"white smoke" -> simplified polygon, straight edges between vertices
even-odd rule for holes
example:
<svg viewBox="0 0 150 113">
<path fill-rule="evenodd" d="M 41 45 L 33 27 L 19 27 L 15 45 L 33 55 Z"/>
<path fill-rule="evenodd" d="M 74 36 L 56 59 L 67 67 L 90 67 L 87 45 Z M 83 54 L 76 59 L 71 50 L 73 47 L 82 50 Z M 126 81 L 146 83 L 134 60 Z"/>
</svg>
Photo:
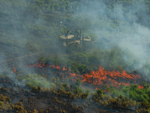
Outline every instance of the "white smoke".
<svg viewBox="0 0 150 113">
<path fill-rule="evenodd" d="M 94 0 L 96 1 L 81 3 L 83 5 L 79 5 L 79 8 L 75 13 L 73 17 L 75 20 L 79 18 L 82 21 L 76 21 L 76 25 L 81 26 L 81 30 L 83 26 L 87 26 L 83 28 L 94 31 L 94 33 L 102 43 L 108 42 L 107 41 L 111 42 L 112 46 L 108 46 L 107 44 L 105 48 L 109 49 L 113 46 L 116 46 L 122 49 L 122 50 L 126 50 L 131 55 L 132 59 L 138 61 L 137 65 L 135 62 L 134 68 L 138 70 L 139 69 L 140 69 L 149 63 L 149 54 L 148 52 L 149 48 L 150 36 L 149 21 L 150 15 L 148 15 L 147 5 L 145 1 L 138 1 L 140 0 L 134 1 L 129 6 L 128 4 L 127 6 L 125 2 L 119 2 L 114 3 L 112 8 L 109 8 L 109 5 L 106 5 L 105 1 L 100 0 L 100 1 Z M 130 63 L 130 60 L 125 57 L 127 56 L 122 55 L 124 60 L 128 63 Z M 104 44 L 102 45 L 104 46 L 106 45 Z"/>
</svg>

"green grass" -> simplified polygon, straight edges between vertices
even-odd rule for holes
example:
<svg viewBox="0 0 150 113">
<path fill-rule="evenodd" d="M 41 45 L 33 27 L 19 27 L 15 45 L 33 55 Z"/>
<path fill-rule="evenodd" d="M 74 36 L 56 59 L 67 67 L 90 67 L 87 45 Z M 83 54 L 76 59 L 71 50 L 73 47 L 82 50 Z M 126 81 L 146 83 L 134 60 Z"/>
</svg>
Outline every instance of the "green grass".
<svg viewBox="0 0 150 113">
<path fill-rule="evenodd" d="M 38 86 L 42 87 L 47 88 L 55 87 L 55 84 L 49 81 L 44 77 L 40 76 L 42 75 L 34 74 L 28 74 L 30 75 L 25 76 L 27 75 L 22 76 L 18 79 L 23 80 L 28 83 L 27 84 L 27 85 L 32 88 L 33 87 L 37 87 Z"/>
</svg>

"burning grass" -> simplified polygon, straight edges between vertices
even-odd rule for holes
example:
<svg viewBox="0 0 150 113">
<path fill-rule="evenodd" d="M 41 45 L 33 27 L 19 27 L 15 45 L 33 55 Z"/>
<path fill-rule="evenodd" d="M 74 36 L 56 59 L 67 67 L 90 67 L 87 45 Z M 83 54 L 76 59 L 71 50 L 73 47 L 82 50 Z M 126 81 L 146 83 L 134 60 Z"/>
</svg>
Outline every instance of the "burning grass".
<svg viewBox="0 0 150 113">
<path fill-rule="evenodd" d="M 109 108 L 114 108 L 112 109 L 117 110 L 121 109 L 121 111 L 129 112 L 133 112 L 134 110 L 131 110 L 132 106 L 137 107 L 139 108 L 135 110 L 149 112 L 147 110 L 148 107 L 149 109 L 149 102 L 144 99 L 145 100 L 137 100 L 135 99 L 140 97 L 132 98 L 134 97 L 126 95 L 129 91 L 129 94 L 134 91 L 135 94 L 140 96 L 141 95 L 140 91 L 145 92 L 143 96 L 143 98 L 145 94 L 149 95 L 148 91 L 149 92 L 148 84 L 144 84 L 145 87 L 142 89 L 138 89 L 138 85 L 120 86 L 118 90 L 114 87 L 107 87 L 107 89 L 104 87 L 93 92 L 86 89 L 85 88 L 83 89 L 80 83 L 82 81 L 78 80 L 74 85 L 70 85 L 66 83 L 59 83 L 59 79 L 53 77 L 51 79 L 54 83 L 56 87 L 54 88 L 47 89 L 41 86 L 33 86 L 32 88 L 27 86 L 30 91 L 24 90 L 19 90 L 19 86 L 11 86 L 14 90 L 7 88 L 8 84 L 6 80 L 6 82 L 2 83 L 8 91 L 6 92 L 4 90 L 0 90 L 1 94 L 1 105 L 0 109 L 3 111 L 11 111 L 23 113 L 24 112 L 37 112 L 35 111 L 42 112 L 40 111 L 49 112 L 80 112 L 82 113 L 85 109 L 89 109 L 94 105 L 96 104 L 97 108 L 96 109 L 98 110 L 98 107 L 103 108 L 99 111 L 104 111 Z M 17 79 L 19 80 L 26 79 L 26 81 L 31 80 L 29 79 L 24 78 L 24 76 L 21 76 Z M 5 106 L 4 105 L 6 101 L 7 107 L 8 105 L 7 109 L 1 106 Z M 18 87 L 18 91 L 16 93 L 15 89 Z M 41 104 L 45 104 L 44 105 L 41 109 Z M 2 94 L 6 93 L 6 97 Z M 113 110 L 109 110 L 109 112 L 113 112 Z M 31 76 L 30 75 L 26 76 L 27 78 Z M 17 98 L 18 101 L 13 101 Z M 37 101 L 41 103 L 39 105 Z M 35 75 L 37 76 L 35 77 L 39 76 L 41 75 Z M 83 103 L 81 104 L 76 104 L 78 103 Z M 117 98 L 117 94 L 119 95 Z M 12 95 L 15 94 L 14 96 Z"/>
<path fill-rule="evenodd" d="M 123 70 L 121 71 L 123 72 L 115 71 L 109 71 L 103 70 L 105 69 L 100 66 L 99 65 L 99 70 L 95 71 L 90 71 L 92 72 L 88 73 L 82 75 L 74 73 L 72 73 L 64 67 L 61 68 L 60 66 L 56 65 L 57 66 L 53 65 L 46 65 L 45 63 L 39 62 L 33 65 L 29 65 L 29 67 L 38 68 L 39 68 L 43 70 L 51 69 L 55 69 L 59 72 L 58 73 L 59 76 L 65 78 L 63 77 L 68 77 L 72 79 L 72 81 L 80 80 L 81 78 L 81 82 L 84 83 L 90 83 L 96 86 L 96 84 L 98 88 L 99 87 L 103 85 L 115 85 L 113 86 L 117 87 L 121 85 L 124 85 L 129 86 L 129 84 L 133 83 L 136 84 L 134 83 L 139 83 L 143 80 L 140 79 L 142 79 L 139 75 L 135 74 L 136 75 L 132 74 L 127 74 L 127 72 Z M 139 85 L 138 88 L 143 88 L 143 86 Z"/>
<path fill-rule="evenodd" d="M 87 58 L 80 63 L 80 58 L 83 59 L 87 56 L 83 54 L 79 55 L 75 54 L 75 56 L 66 56 L 69 58 L 68 62 L 58 58 L 52 59 L 42 57 L 38 61 L 33 64 L 27 65 L 23 67 L 15 67 L 11 73 L 4 73 L 0 75 L 1 88 L 0 91 L 1 95 L 0 106 L 0 110 L 4 111 L 19 112 L 28 112 L 32 113 L 41 112 L 48 112 L 52 113 L 55 112 L 73 113 L 78 112 L 87 112 L 93 113 L 97 111 L 102 112 L 108 111 L 109 112 L 115 112 L 115 110 L 125 112 L 131 113 L 136 111 L 139 112 L 148 112 L 150 100 L 150 93 L 149 84 L 144 82 L 145 80 L 139 75 L 134 73 L 130 73 L 122 69 L 112 71 L 105 67 L 105 69 L 98 65 L 101 63 L 96 63 Z M 28 73 L 21 70 L 21 68 L 28 70 Z M 93 65 L 100 68 L 91 68 Z M 8 105 L 4 109 L 4 105 Z M 78 58 L 75 57 L 78 56 Z"/>
<path fill-rule="evenodd" d="M 28 67 L 32 68 L 36 68 L 35 72 L 41 74 L 24 74 L 23 71 L 18 72 L 16 68 L 12 75 L 18 73 L 17 80 L 18 82 L 22 82 L 26 83 L 22 90 L 18 83 L 18 85 L 13 84 L 15 81 L 11 79 L 11 74 L 6 77 L 1 76 L 1 79 L 6 80 L 0 83 L 4 86 L 0 89 L 7 89 L 7 93 L 5 90 L 0 90 L 2 96 L 1 105 L 3 106 L 6 101 L 8 106 L 7 110 L 2 107 L 1 108 L 2 111 L 27 112 L 66 112 L 81 112 L 81 113 L 88 109 L 91 109 L 95 104 L 96 108 L 91 112 L 96 112 L 96 110 L 101 111 L 115 112 L 112 110 L 122 111 L 131 113 L 136 111 L 141 112 L 148 112 L 150 99 L 149 100 L 150 94 L 149 84 L 145 83 L 141 84 L 141 87 L 137 84 L 116 84 L 120 86 L 116 87 L 114 83 L 113 85 L 109 85 L 102 79 L 103 84 L 91 84 L 94 82 L 83 81 L 84 77 L 88 76 L 92 74 L 94 76 L 96 73 L 96 77 L 101 76 L 110 75 L 105 77 L 110 77 L 110 79 L 113 79 L 118 83 L 125 81 L 130 80 L 136 83 L 140 82 L 139 79 L 141 80 L 140 76 L 136 75 L 128 74 L 124 72 L 112 72 L 112 76 L 111 71 L 107 71 L 100 67 L 100 69 L 83 75 L 69 72 L 65 66 L 61 67 L 57 65 L 52 65 L 52 66 L 41 63 Z M 87 87 L 91 87 L 91 90 L 85 86 L 90 85 Z M 113 74 L 118 74 L 113 78 Z M 6 97 L 2 95 L 6 93 Z M 117 78 L 121 75 L 120 79 Z M 21 102 L 20 104 L 17 102 Z M 70 78 L 71 79 L 65 79 Z M 52 75 L 53 72 L 53 77 Z"/>
</svg>

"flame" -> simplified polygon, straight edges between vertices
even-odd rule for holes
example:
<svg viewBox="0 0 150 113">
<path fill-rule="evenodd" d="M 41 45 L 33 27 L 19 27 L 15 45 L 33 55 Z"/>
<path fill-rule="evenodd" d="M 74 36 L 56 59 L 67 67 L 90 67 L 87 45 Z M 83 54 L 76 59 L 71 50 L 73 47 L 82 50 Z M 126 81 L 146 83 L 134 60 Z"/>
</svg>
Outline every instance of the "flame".
<svg viewBox="0 0 150 113">
<path fill-rule="evenodd" d="M 29 67 L 43 68 L 42 69 L 45 67 L 54 68 L 58 70 L 60 70 L 59 75 L 61 75 L 64 79 L 64 76 L 66 76 L 70 78 L 71 76 L 72 80 L 72 81 L 76 82 L 77 79 L 80 78 L 82 83 L 90 83 L 96 86 L 107 85 L 107 86 L 112 85 L 114 85 L 117 89 L 120 85 L 124 85 L 129 86 L 131 82 L 134 83 L 132 82 L 136 83 L 138 79 L 139 81 L 141 77 L 139 75 L 129 74 L 125 71 L 123 69 L 122 72 L 116 71 L 109 71 L 103 70 L 105 69 L 100 66 L 99 65 L 99 70 L 95 71 L 90 71 L 92 72 L 82 75 L 80 75 L 75 73 L 71 73 L 70 70 L 66 71 L 67 70 L 65 66 L 62 69 L 57 63 L 55 67 L 55 65 L 46 65 L 43 63 L 37 62 L 37 63 L 33 65 L 29 65 Z M 141 89 L 144 87 L 139 85 L 138 88 Z M 96 87 L 95 89 L 97 90 L 98 88 Z"/>
<path fill-rule="evenodd" d="M 115 86 L 118 87 L 120 85 L 127 85 L 128 87 L 129 83 L 122 83 L 124 82 L 119 83 L 118 84 L 117 79 L 122 78 L 126 80 L 126 81 L 131 80 L 135 80 L 140 78 L 140 77 L 139 75 L 127 74 L 126 71 L 118 72 L 120 71 L 114 72 L 116 71 L 108 71 L 104 70 L 104 67 L 103 69 L 100 65 L 99 68 L 99 70 L 97 71 L 91 71 L 90 74 L 84 74 L 83 78 L 82 83 L 84 82 L 88 82 L 91 83 L 91 82 L 95 85 L 101 85 L 105 83 L 103 82 L 111 83 Z M 109 75 L 109 79 L 108 77 Z"/>
<path fill-rule="evenodd" d="M 56 69 L 60 70 L 60 65 L 59 67 L 57 63 L 56 65 Z"/>
<path fill-rule="evenodd" d="M 138 89 L 143 89 L 145 87 L 138 85 Z"/>
<path fill-rule="evenodd" d="M 42 66 L 45 67 L 46 66 L 43 62 Z"/>
<path fill-rule="evenodd" d="M 64 72 L 66 69 L 64 65 L 63 70 Z"/>
<path fill-rule="evenodd" d="M 12 71 L 10 72 L 12 73 L 16 73 L 16 68 Z"/>
<path fill-rule="evenodd" d="M 14 73 L 16 73 L 16 69 L 14 69 Z"/>
</svg>

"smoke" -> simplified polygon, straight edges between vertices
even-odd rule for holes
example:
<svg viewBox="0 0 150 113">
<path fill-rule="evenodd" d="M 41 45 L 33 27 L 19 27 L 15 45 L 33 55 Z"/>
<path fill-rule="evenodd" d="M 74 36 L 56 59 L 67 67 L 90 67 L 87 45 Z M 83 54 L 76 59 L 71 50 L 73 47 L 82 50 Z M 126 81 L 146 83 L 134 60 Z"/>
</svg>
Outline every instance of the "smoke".
<svg viewBox="0 0 150 113">
<path fill-rule="evenodd" d="M 0 65 L 0 72 L 3 72 L 5 69 L 6 71 L 7 63 L 3 64 L 5 65 Z M 4 53 L 0 53 L 0 62 L 5 61 L 3 60 L 7 60 L 5 58 L 5 54 Z"/>
<path fill-rule="evenodd" d="M 101 0 L 87 1 L 75 1 L 70 3 L 70 9 L 75 9 L 71 15 L 71 20 L 67 19 L 63 16 L 55 18 L 55 20 L 51 19 L 51 15 L 45 13 L 50 12 L 49 8 L 44 10 L 44 2 L 37 3 L 37 2 L 27 4 L 26 0 L 8 1 L 1 0 L 1 10 L 2 19 L 0 22 L 0 29 L 2 29 L 1 35 L 5 38 L 1 38 L 1 41 L 5 43 L 7 41 L 12 46 L 7 48 L 7 53 L 12 57 L 8 57 L 8 58 L 24 56 L 24 55 L 39 52 L 44 52 L 43 56 L 48 56 L 58 54 L 65 53 L 65 49 L 62 48 L 61 44 L 58 40 L 61 33 L 65 33 L 66 28 L 67 30 L 75 29 L 81 29 L 83 32 L 83 34 L 88 34 L 88 35 L 92 32 L 95 42 L 100 40 L 102 44 L 95 45 L 96 48 L 103 49 L 112 50 L 112 47 L 117 47 L 129 54 L 129 56 L 122 54 L 122 58 L 127 64 L 135 60 L 139 62 L 133 63 L 134 69 L 138 70 L 149 64 L 149 59 L 146 57 L 149 56 L 148 50 L 149 48 L 149 38 L 150 34 L 149 23 L 148 24 L 149 18 L 146 2 L 138 0 L 130 3 L 120 2 L 114 2 Z M 25 61 L 28 61 L 23 58 L 18 60 L 13 60 L 17 64 L 23 66 Z M 1 52 L 2 54 L 0 60 L 7 59 L 4 57 L 5 53 Z M 33 63 L 38 57 L 38 55 L 32 57 Z M 22 68 L 27 74 L 29 69 L 23 68 Z M 148 68 L 146 68 L 146 73 L 149 74 Z M 35 7 L 38 3 L 39 8 Z M 60 21 L 62 21 L 62 25 L 60 25 Z M 130 69 L 126 66 L 126 70 Z M 107 59 L 111 56 L 109 56 L 104 59 Z M 5 67 L 8 67 L 7 62 Z M 67 28 L 64 27 L 65 24 Z M 13 48 L 9 50 L 8 48 Z M 3 71 L 3 68 L 0 69 Z"/>
<path fill-rule="evenodd" d="M 147 7 L 147 3 L 143 0 L 135 0 L 130 3 L 123 2 L 112 2 L 112 0 L 81 0 L 70 2 L 69 9 L 74 9 L 73 13 L 68 12 L 71 16 L 67 19 L 62 12 L 58 15 L 49 10 L 50 6 L 45 9 L 44 1 L 37 1 L 26 2 L 29 0 L 10 0 L 12 1 L 0 0 L 0 15 L 2 15 L 0 22 L 0 63 L 3 62 L 3 65 L 0 65 L 0 71 L 4 76 L 8 75 L 16 86 L 25 88 L 27 84 L 31 86 L 35 86 L 36 84 L 40 84 L 41 86 L 46 88 L 55 87 L 55 84 L 51 82 L 47 79 L 38 75 L 35 70 L 30 68 L 24 67 L 24 65 L 30 63 L 34 63 L 41 56 L 58 56 L 66 52 L 62 45 L 62 42 L 59 42 L 59 36 L 66 33 L 67 30 L 82 30 L 82 34 L 91 35 L 93 42 L 94 47 L 99 49 L 104 50 L 113 51 L 115 46 L 120 49 L 114 49 L 117 51 L 121 51 L 120 53 L 123 60 L 126 64 L 131 64 L 130 68 L 129 66 L 125 67 L 125 70 L 130 71 L 133 69 L 139 71 L 144 76 L 149 77 L 150 71 L 149 72 L 150 62 L 149 56 L 150 40 L 150 25 L 149 21 L 150 17 Z M 19 69 L 25 71 L 23 76 L 18 73 L 10 73 L 15 67 L 19 67 Z M 109 66 L 108 62 L 102 62 L 107 60 L 111 58 L 111 54 L 103 59 L 99 59 L 101 63 L 100 65 Z M 48 72 L 50 77 L 57 75 L 56 72 Z M 116 56 L 115 60 L 118 60 L 119 66 L 123 67 L 123 63 L 119 61 L 118 57 Z M 18 81 L 16 76 L 22 76 L 23 80 Z M 92 88 L 94 87 L 86 85 L 85 88 Z M 73 104 L 78 105 L 75 99 Z M 98 44 L 94 43 L 99 41 L 102 42 Z M 29 76 L 24 75 L 27 73 Z M 57 4 L 54 5 L 57 7 Z M 39 7 L 37 8 L 37 4 Z M 127 94 L 128 97 L 128 91 Z"/>
<path fill-rule="evenodd" d="M 122 57 L 126 63 L 130 63 L 131 61 L 130 60 L 131 59 L 137 61 L 138 63 L 133 64 L 134 68 L 134 69 L 138 70 L 149 64 L 149 51 L 148 53 L 149 47 L 150 34 L 149 23 L 149 13 L 147 8 L 148 8 L 146 1 L 141 1 L 137 0 L 135 1 L 131 1 L 131 3 L 127 5 L 127 3 L 123 2 L 110 3 L 109 5 L 104 1 L 100 0 L 98 1 L 97 0 L 90 2 L 91 1 L 85 2 L 81 2 L 77 11 L 74 13 L 73 18 L 75 21 L 77 26 L 85 31 L 88 30 L 92 30 L 95 35 L 99 41 L 100 41 L 105 44 L 100 45 L 100 44 L 95 46 L 100 46 L 97 48 L 105 48 L 111 50 L 112 47 L 116 46 L 122 50 L 122 51 L 126 51 L 130 55 L 130 59 L 129 58 L 128 56 L 128 58 L 123 53 Z M 72 4 L 72 8 L 73 6 L 75 4 Z M 109 44 L 105 43 L 108 42 Z"/>
</svg>

